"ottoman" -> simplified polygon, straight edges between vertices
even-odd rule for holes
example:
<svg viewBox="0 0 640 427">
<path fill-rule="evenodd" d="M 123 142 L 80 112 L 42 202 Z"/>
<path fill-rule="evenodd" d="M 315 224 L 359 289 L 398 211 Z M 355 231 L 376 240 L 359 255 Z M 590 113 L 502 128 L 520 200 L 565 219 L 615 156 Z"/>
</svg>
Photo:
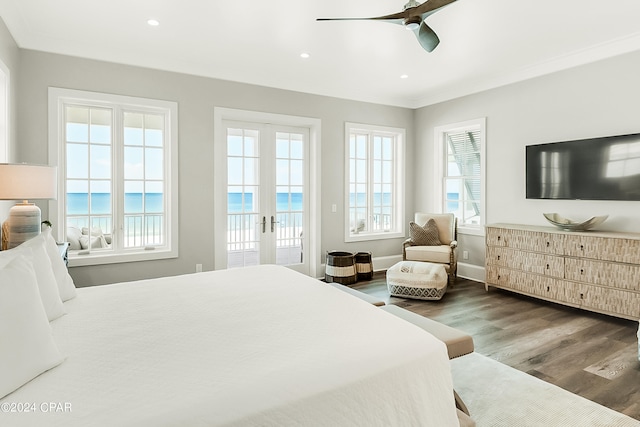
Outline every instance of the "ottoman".
<svg viewBox="0 0 640 427">
<path fill-rule="evenodd" d="M 410 261 L 400 261 L 389 269 L 386 274 L 388 291 L 393 296 L 427 300 L 440 300 L 446 292 L 448 280 L 447 274 L 444 265 L 426 262 Z"/>
</svg>

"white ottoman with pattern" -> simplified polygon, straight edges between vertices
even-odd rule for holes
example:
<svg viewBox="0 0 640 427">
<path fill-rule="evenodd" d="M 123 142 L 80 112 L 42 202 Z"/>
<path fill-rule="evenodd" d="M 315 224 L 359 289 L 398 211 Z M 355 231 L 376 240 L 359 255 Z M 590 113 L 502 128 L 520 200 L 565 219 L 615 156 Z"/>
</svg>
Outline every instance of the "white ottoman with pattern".
<svg viewBox="0 0 640 427">
<path fill-rule="evenodd" d="M 387 270 L 386 276 L 388 291 L 393 296 L 426 300 L 440 300 L 446 292 L 448 281 L 448 277 L 444 265 L 432 263 L 413 261 L 401 261 L 396 264 Z"/>
</svg>

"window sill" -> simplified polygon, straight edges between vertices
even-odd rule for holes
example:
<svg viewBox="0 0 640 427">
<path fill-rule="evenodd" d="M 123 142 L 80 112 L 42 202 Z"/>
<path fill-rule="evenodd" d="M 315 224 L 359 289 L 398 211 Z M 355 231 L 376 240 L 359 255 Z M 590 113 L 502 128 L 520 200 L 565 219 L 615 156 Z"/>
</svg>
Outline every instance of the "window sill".
<svg viewBox="0 0 640 427">
<path fill-rule="evenodd" d="M 125 253 L 118 253 L 100 252 L 83 255 L 69 253 L 68 263 L 68 267 L 74 267 L 98 265 L 133 262 L 157 260 L 161 259 L 178 258 L 178 250 L 162 249 L 153 250 Z"/>
<path fill-rule="evenodd" d="M 365 241 L 380 240 L 393 239 L 402 238 L 406 237 L 404 233 L 396 232 L 388 232 L 384 233 L 373 233 L 369 234 L 367 233 L 345 236 L 345 243 Z"/>
</svg>

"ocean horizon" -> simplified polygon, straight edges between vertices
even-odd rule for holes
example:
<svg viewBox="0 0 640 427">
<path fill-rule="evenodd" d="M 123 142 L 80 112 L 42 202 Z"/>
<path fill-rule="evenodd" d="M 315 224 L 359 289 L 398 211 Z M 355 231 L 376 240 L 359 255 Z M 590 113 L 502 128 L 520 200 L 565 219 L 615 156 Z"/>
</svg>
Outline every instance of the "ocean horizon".
<svg viewBox="0 0 640 427">
<path fill-rule="evenodd" d="M 89 193 L 67 193 L 67 215 L 107 215 L 111 213 L 111 193 L 91 193 L 91 198 L 89 198 Z M 163 213 L 163 193 L 125 193 L 125 214 L 144 213 Z M 91 206 L 89 210 L 89 202 L 91 202 Z"/>
</svg>

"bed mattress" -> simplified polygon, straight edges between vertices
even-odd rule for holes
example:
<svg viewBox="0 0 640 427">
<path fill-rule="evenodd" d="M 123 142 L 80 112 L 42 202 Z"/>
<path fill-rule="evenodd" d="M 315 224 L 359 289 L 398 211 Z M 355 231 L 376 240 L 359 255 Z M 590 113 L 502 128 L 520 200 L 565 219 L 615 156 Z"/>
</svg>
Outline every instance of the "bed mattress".
<svg viewBox="0 0 640 427">
<path fill-rule="evenodd" d="M 425 331 L 333 287 L 282 267 L 264 266 L 178 276 L 78 289 L 78 297 L 65 303 L 67 314 L 51 323 L 56 342 L 67 360 L 0 400 L 0 424 L 16 426 L 302 426 L 458 426 L 446 346 Z"/>
</svg>

